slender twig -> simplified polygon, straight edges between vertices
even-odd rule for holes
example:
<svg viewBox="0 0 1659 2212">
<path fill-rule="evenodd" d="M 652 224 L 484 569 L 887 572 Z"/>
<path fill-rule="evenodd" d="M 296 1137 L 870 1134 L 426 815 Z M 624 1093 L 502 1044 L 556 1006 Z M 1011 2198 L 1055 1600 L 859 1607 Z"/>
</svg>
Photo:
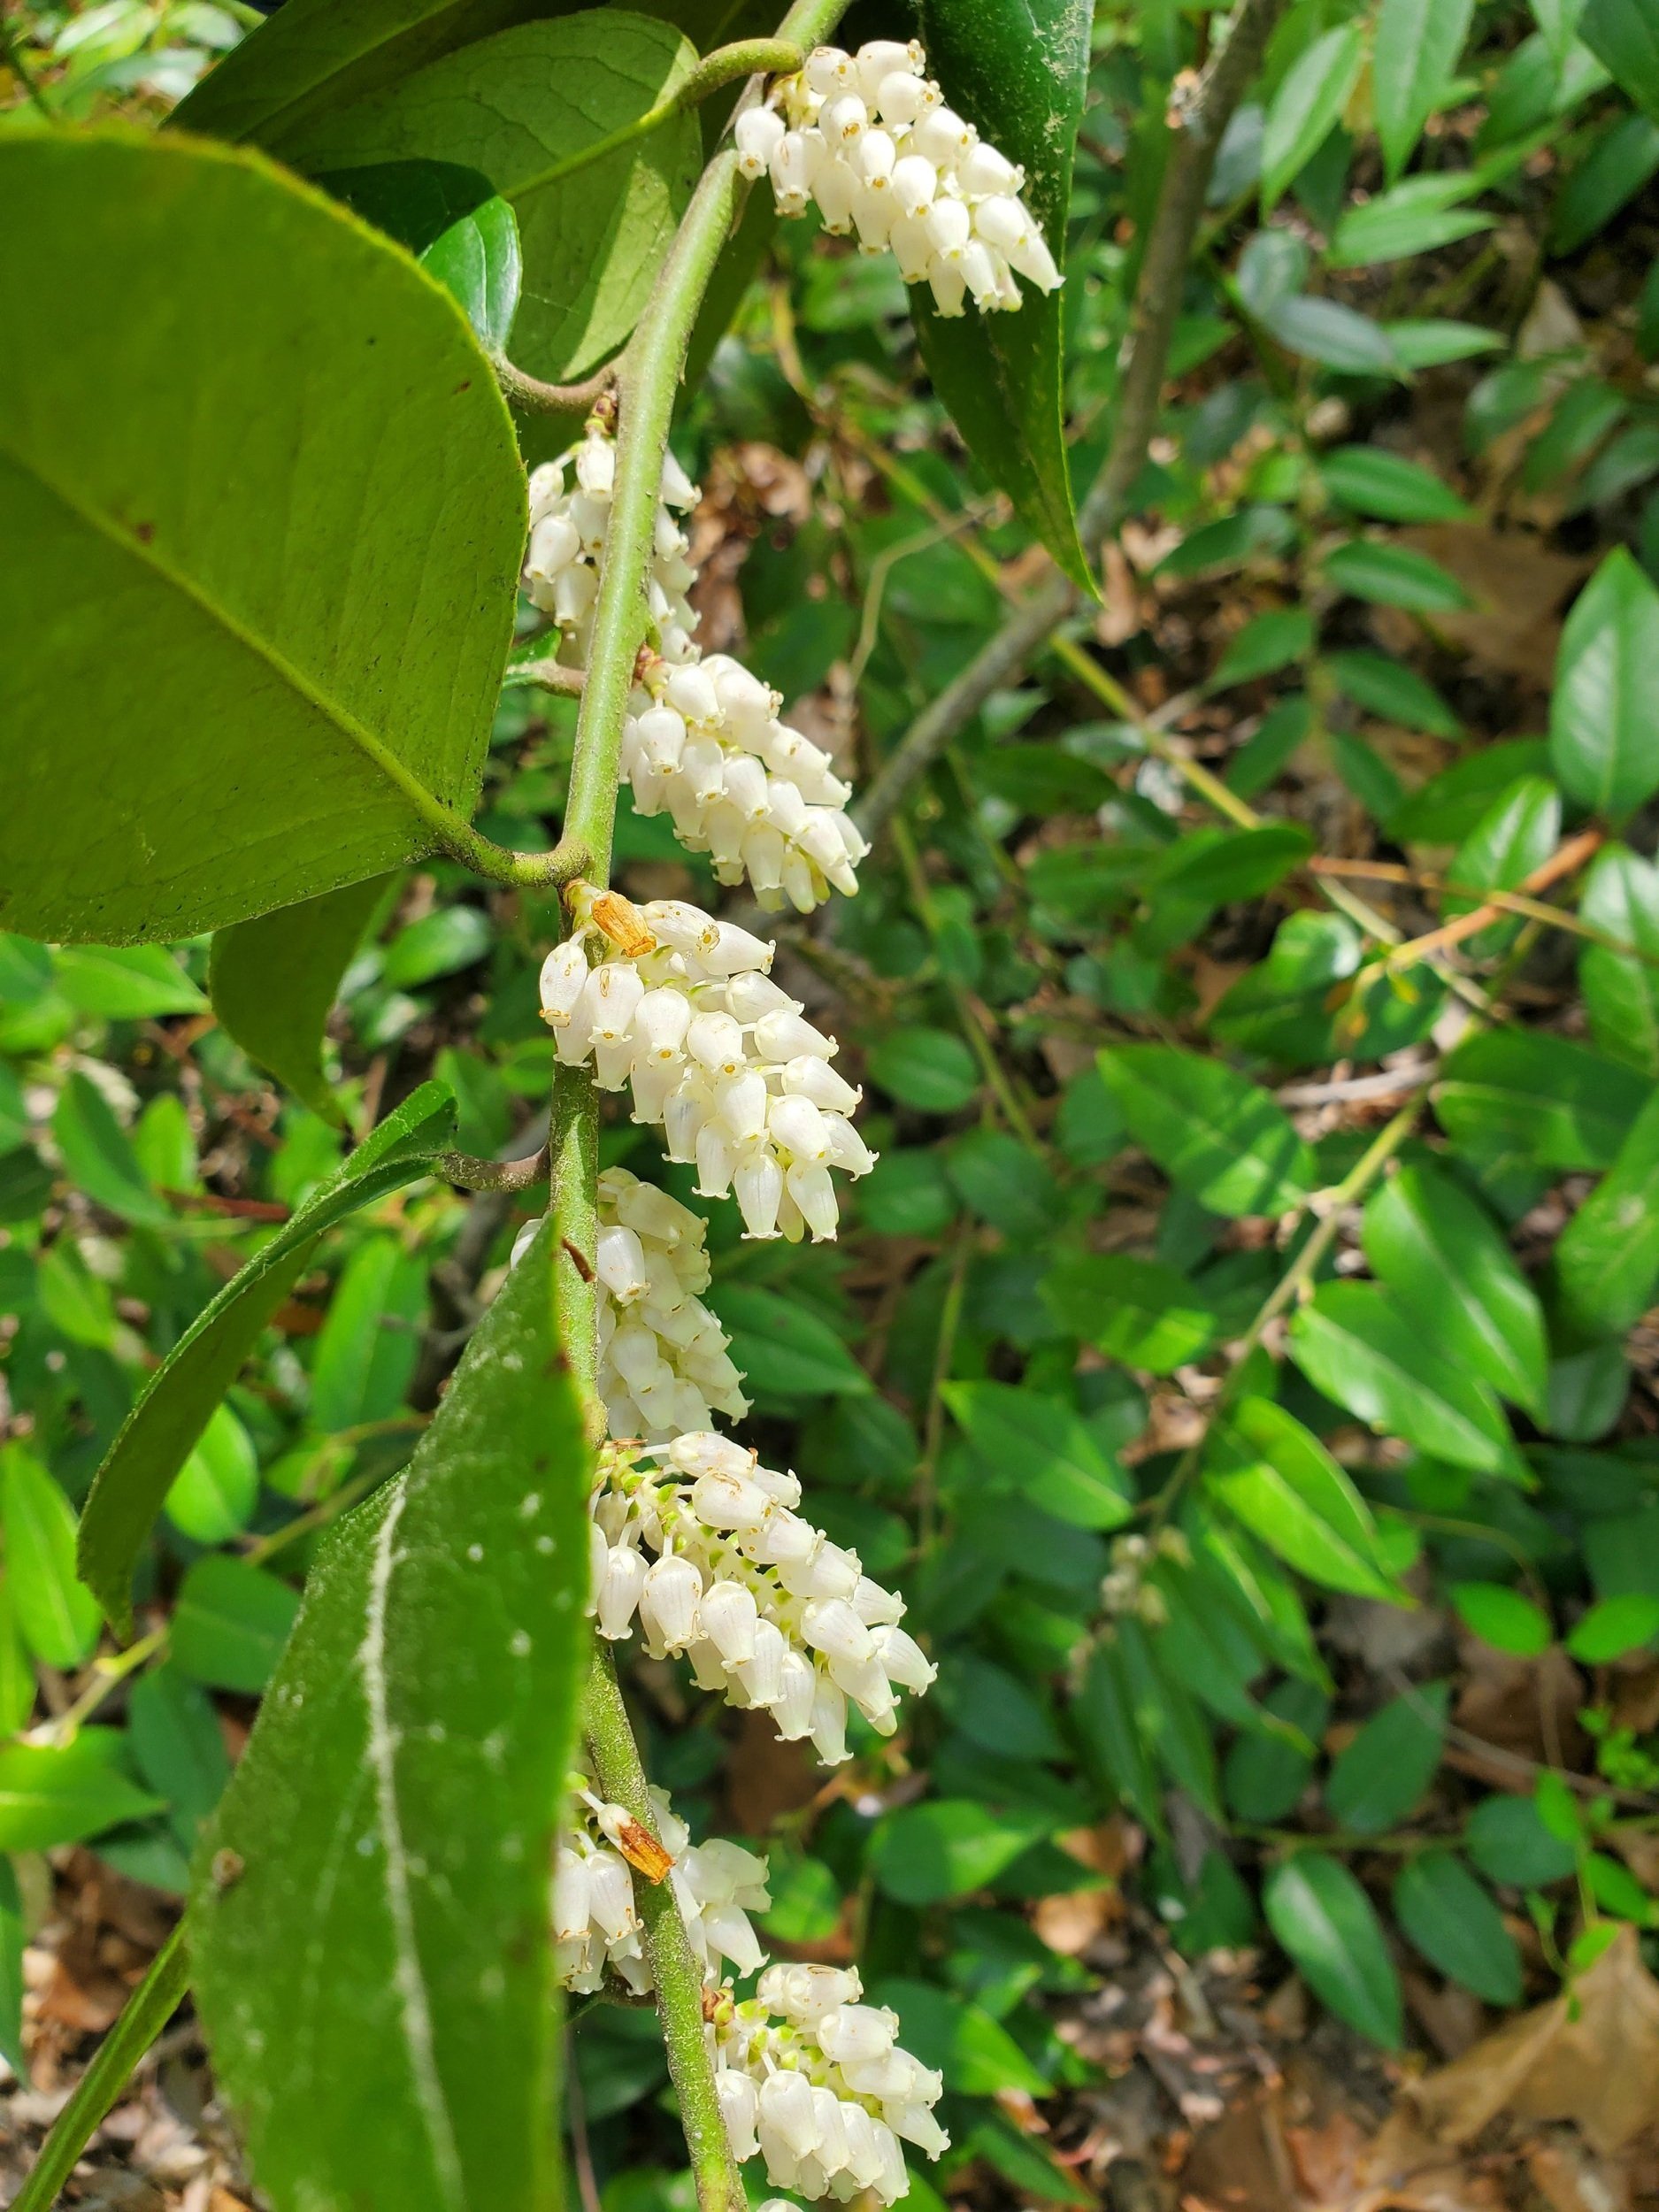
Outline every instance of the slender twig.
<svg viewBox="0 0 1659 2212">
<path fill-rule="evenodd" d="M 437 1172 L 451 1184 L 473 1192 L 518 1194 L 545 1181 L 549 1173 L 549 1151 L 545 1145 L 530 1156 L 503 1162 L 486 1159 L 458 1151 L 447 1151 L 436 1156 L 434 1164 Z"/>
<path fill-rule="evenodd" d="M 50 2212 L 88 2142 L 118 2100 L 134 2071 L 185 1995 L 189 1978 L 182 1922 L 174 1927 L 57 2118 L 33 2167 L 12 2204 L 11 2212 Z"/>
<path fill-rule="evenodd" d="M 579 696 L 585 684 L 585 670 L 565 665 L 550 657 L 510 664 L 503 676 L 503 687 L 532 685 L 562 695 Z"/>
<path fill-rule="evenodd" d="M 1394 973 L 1425 961 L 1475 935 L 1502 918 L 1502 910 L 1494 898 L 1485 904 L 1394 949 L 1376 964 L 1380 972 Z M 1601 847 L 1604 833 L 1594 828 L 1579 833 L 1523 879 L 1522 890 L 1530 893 L 1544 889 L 1584 865 Z"/>
<path fill-rule="evenodd" d="M 96 1659 L 91 1679 L 71 1705 L 52 1722 L 48 1740 L 60 1746 L 71 1741 L 80 1728 L 102 1706 L 121 1683 L 165 1647 L 170 1632 L 165 1625 L 144 1635 L 119 1653 Z"/>
<path fill-rule="evenodd" d="M 1079 512 L 1079 534 L 1087 548 L 1117 526 L 1128 492 L 1144 466 L 1156 419 L 1187 267 L 1219 144 L 1260 59 L 1282 0 L 1243 0 L 1227 41 L 1213 59 L 1188 110 L 1176 126 L 1122 353 L 1116 419 L 1108 457 Z M 917 718 L 853 812 L 863 834 L 874 841 L 910 787 L 989 696 L 1024 668 L 1081 601 L 1078 588 L 1056 569 L 1010 616 L 979 654 Z"/>
<path fill-rule="evenodd" d="M 616 376 L 615 365 L 608 365 L 580 381 L 566 384 L 547 382 L 521 370 L 502 355 L 492 356 L 491 365 L 505 398 L 526 411 L 561 414 L 586 414 L 610 387 Z"/>
</svg>

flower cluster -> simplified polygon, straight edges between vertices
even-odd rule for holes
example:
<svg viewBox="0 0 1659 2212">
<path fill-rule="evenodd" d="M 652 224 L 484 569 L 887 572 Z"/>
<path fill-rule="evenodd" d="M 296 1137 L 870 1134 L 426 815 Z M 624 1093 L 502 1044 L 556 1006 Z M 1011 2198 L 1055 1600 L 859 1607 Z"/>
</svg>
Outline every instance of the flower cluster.
<svg viewBox="0 0 1659 2212">
<path fill-rule="evenodd" d="M 771 2182 L 810 2200 L 828 2194 L 842 2201 L 868 2188 L 890 2205 L 909 2191 L 901 2137 L 935 2158 L 949 2145 L 932 2110 L 942 2089 L 942 2079 L 897 2045 L 898 2021 L 892 2010 L 863 2004 L 856 1971 L 810 1964 L 779 1964 L 762 1974 L 754 2000 L 717 2002 L 712 2027 L 717 2059 L 716 2088 L 737 2156 L 763 2155 Z"/>
<path fill-rule="evenodd" d="M 810 910 L 836 889 L 849 896 L 856 891 L 856 866 L 868 849 L 844 810 L 852 787 L 833 774 L 829 755 L 778 718 L 782 698 L 726 655 L 703 656 L 692 638 L 699 618 L 686 596 L 695 579 L 680 515 L 696 504 L 699 495 L 671 453 L 666 455 L 647 587 L 655 649 L 642 662 L 625 725 L 620 764 L 641 815 L 670 814 L 679 839 L 689 850 L 708 853 L 722 884 L 749 883 L 761 905 Z M 590 419 L 581 440 L 557 460 L 538 467 L 529 480 L 530 532 L 524 584 L 534 603 L 560 626 L 562 652 L 573 666 L 586 664 L 614 481 L 617 445 L 605 422 Z"/>
<path fill-rule="evenodd" d="M 834 1543 L 797 1512 L 802 1493 L 797 1478 L 760 1466 L 756 1454 L 711 1432 L 679 1436 L 665 1446 L 613 1448 L 603 1455 L 592 1505 L 590 1602 L 601 1634 L 613 1642 L 630 1635 L 637 1617 L 651 1655 L 687 1655 L 699 1685 L 740 1708 L 766 1709 L 785 1741 L 810 1738 L 826 1765 L 843 1761 L 849 1701 L 882 1734 L 893 1733 L 897 1721 L 895 1686 L 925 1692 L 936 1671 L 902 1626 L 903 1601 L 864 1574 L 856 1554 Z"/>
<path fill-rule="evenodd" d="M 599 563 L 609 527 L 616 457 L 616 442 L 603 423 L 590 419 L 581 441 L 532 473 L 528 487 L 530 533 L 524 574 L 525 586 L 534 604 L 557 624 L 572 665 L 586 666 L 599 580 Z M 659 652 L 668 660 L 690 659 L 696 652 L 691 635 L 698 618 L 685 597 L 696 574 L 687 558 L 689 539 L 676 516 L 695 507 L 700 494 L 670 452 L 665 455 L 647 590 Z"/>
<path fill-rule="evenodd" d="M 1191 1566 L 1191 1549 L 1184 1534 L 1178 1529 L 1165 1527 L 1152 1540 L 1133 1533 L 1114 1539 L 1110 1549 L 1110 1566 L 1101 1584 L 1101 1604 L 1109 1619 L 1129 1615 L 1138 1618 L 1145 1626 L 1155 1629 L 1166 1625 L 1170 1611 L 1163 1591 L 1148 1578 L 1148 1571 L 1162 1561 L 1179 1568 Z"/>
<path fill-rule="evenodd" d="M 766 105 L 744 111 L 734 127 L 741 169 L 752 180 L 769 174 L 780 214 L 801 215 L 815 203 L 828 231 L 856 234 L 865 253 L 892 250 L 906 283 L 927 283 L 941 316 L 960 316 L 969 297 L 982 312 L 1019 309 L 1018 274 L 1047 294 L 1064 281 L 1039 226 L 1021 198 L 1025 174 L 944 103 L 939 86 L 926 78 L 926 55 L 919 43 L 883 41 L 865 44 L 854 55 L 827 45 L 812 50 L 801 72 L 775 83 Z"/>
<path fill-rule="evenodd" d="M 632 1091 L 634 1121 L 663 1128 L 669 1158 L 697 1166 L 700 1196 L 735 1195 L 749 1237 L 833 1240 L 840 1217 L 831 1168 L 859 1177 L 874 1161 L 848 1118 L 861 1095 L 829 1066 L 838 1045 L 803 1019 L 802 1007 L 767 978 L 773 946 L 682 902 L 659 901 L 637 910 L 616 895 L 580 893 L 573 902 L 579 926 L 545 959 L 540 982 L 541 1009 L 563 1064 L 593 1063 L 601 1088 Z"/>
<path fill-rule="evenodd" d="M 570 1825 L 556 1847 L 552 1905 L 556 1978 L 574 1993 L 593 1993 L 603 1987 L 608 1970 L 635 1994 L 648 1994 L 653 1984 L 641 1941 L 641 1923 L 634 1886 L 634 1870 L 651 1882 L 670 1879 L 694 1951 L 710 1984 L 719 1984 L 723 1959 L 742 1975 L 757 1970 L 765 1961 L 747 1915 L 770 1905 L 765 1860 L 723 1839 L 695 1846 L 663 1792 L 651 1791 L 657 1832 L 655 1837 L 623 1808 L 600 1800 L 583 1774 L 572 1777 Z"/>
<path fill-rule="evenodd" d="M 621 1167 L 611 1167 L 598 1178 L 598 1386 L 611 1436 L 661 1442 L 679 1433 L 711 1429 L 714 1409 L 736 1421 L 749 1411 L 740 1373 L 729 1356 L 729 1341 L 718 1319 L 698 1297 L 711 1278 L 701 1217 Z"/>
<path fill-rule="evenodd" d="M 622 764 L 641 815 L 671 814 L 680 841 L 691 850 L 710 853 L 718 880 L 731 885 L 748 879 L 763 907 L 779 907 L 787 900 L 803 913 L 826 899 L 832 888 L 851 896 L 857 889 L 855 869 L 869 849 L 844 810 L 852 787 L 834 776 L 828 754 L 777 718 L 782 698 L 728 656 L 713 655 L 678 664 L 665 659 L 649 667 L 631 702 L 623 737 Z"/>
</svg>

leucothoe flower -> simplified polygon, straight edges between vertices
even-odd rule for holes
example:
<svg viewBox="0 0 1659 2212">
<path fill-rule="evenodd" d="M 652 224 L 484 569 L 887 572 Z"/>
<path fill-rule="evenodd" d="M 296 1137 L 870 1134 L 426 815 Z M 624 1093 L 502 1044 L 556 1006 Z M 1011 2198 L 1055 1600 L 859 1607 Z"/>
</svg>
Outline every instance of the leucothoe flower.
<svg viewBox="0 0 1659 2212">
<path fill-rule="evenodd" d="M 864 1574 L 857 1554 L 833 1542 L 798 1512 L 802 1490 L 795 1476 L 762 1467 L 756 1454 L 711 1432 L 680 1435 L 665 1446 L 612 1448 L 601 1455 L 599 1479 L 592 1499 L 590 1609 L 604 1638 L 621 1641 L 639 1627 L 652 1656 L 686 1655 L 700 1686 L 740 1708 L 765 1709 L 785 1741 L 810 1739 L 826 1765 L 843 1761 L 849 1703 L 883 1735 L 897 1728 L 897 1690 L 926 1691 L 936 1671 L 902 1625 L 903 1601 Z"/>
<path fill-rule="evenodd" d="M 586 666 L 598 587 L 599 563 L 608 532 L 616 461 L 616 440 L 603 422 L 590 420 L 581 439 L 557 459 L 537 467 L 529 478 L 529 538 L 524 569 L 524 585 L 534 604 L 555 621 L 562 633 L 561 656 L 571 666 Z M 666 660 L 695 656 L 692 634 L 699 619 L 686 598 L 696 574 L 687 559 L 689 540 L 679 517 L 695 506 L 700 495 L 670 452 L 665 456 L 646 588 L 658 650 Z"/>
<path fill-rule="evenodd" d="M 669 1158 L 697 1166 L 699 1196 L 735 1196 L 749 1237 L 830 1240 L 837 1235 L 839 1205 L 830 1171 L 864 1175 L 875 1161 L 848 1118 L 862 1095 L 830 1066 L 838 1045 L 804 1019 L 802 1008 L 767 977 L 774 949 L 771 944 L 683 902 L 658 901 L 637 910 L 614 894 L 594 895 L 577 886 L 572 899 L 579 926 L 544 962 L 540 980 L 542 1017 L 554 1032 L 557 1056 L 565 1064 L 593 1064 L 601 1088 L 632 1091 L 634 1121 L 663 1129 Z"/>
<path fill-rule="evenodd" d="M 633 696 L 624 731 L 621 762 L 640 814 L 670 813 L 681 844 L 710 854 L 718 880 L 731 885 L 749 880 L 763 907 L 810 910 L 836 890 L 851 896 L 857 889 L 855 868 L 869 849 L 844 810 L 852 787 L 833 774 L 829 755 L 778 718 L 782 699 L 728 656 L 713 655 L 676 665 L 665 660 L 650 665 Z"/>
<path fill-rule="evenodd" d="M 926 57 L 919 42 L 868 42 L 854 55 L 827 45 L 813 50 L 801 71 L 773 84 L 766 105 L 744 111 L 734 126 L 739 166 L 751 180 L 769 175 L 780 213 L 797 217 L 815 204 L 827 231 L 857 235 L 861 251 L 893 251 L 906 283 L 927 283 L 941 315 L 961 316 L 969 299 L 983 312 L 1019 309 L 1019 276 L 1047 294 L 1064 281 L 1039 225 L 1021 197 L 1025 174 L 944 103 L 940 87 L 926 77 Z"/>
<path fill-rule="evenodd" d="M 681 1432 L 712 1428 L 715 1410 L 736 1421 L 749 1410 L 725 1330 L 697 1295 L 710 1281 L 710 1268 L 705 1248 L 706 1225 L 700 1216 L 621 1167 L 611 1167 L 598 1178 L 598 1386 L 612 1437 L 662 1441 Z"/>
<path fill-rule="evenodd" d="M 741 1976 L 757 1971 L 765 1960 L 747 1916 L 768 1909 L 765 1860 L 724 1839 L 695 1845 L 664 1792 L 652 1788 L 655 1834 L 621 1807 L 599 1799 L 584 1775 L 572 1776 L 569 1822 L 556 1847 L 552 1906 L 556 1976 L 563 1987 L 589 1994 L 603 1988 L 608 1971 L 637 1995 L 652 1989 L 636 1890 L 639 1882 L 671 1881 L 693 1949 L 709 1985 L 718 1986 L 726 1962 Z"/>
<path fill-rule="evenodd" d="M 856 1970 L 810 1964 L 778 1964 L 762 1973 L 755 1997 L 740 2002 L 724 1993 L 712 2007 L 717 2093 L 737 2157 L 763 2156 L 770 2181 L 811 2200 L 827 2195 L 844 2200 L 868 2188 L 890 2205 L 906 2194 L 910 2185 L 900 2141 L 908 2140 L 930 2157 L 941 2156 L 950 2142 L 933 2114 L 943 2080 L 898 2045 L 899 2018 L 890 2008 L 864 2005 Z"/>
</svg>

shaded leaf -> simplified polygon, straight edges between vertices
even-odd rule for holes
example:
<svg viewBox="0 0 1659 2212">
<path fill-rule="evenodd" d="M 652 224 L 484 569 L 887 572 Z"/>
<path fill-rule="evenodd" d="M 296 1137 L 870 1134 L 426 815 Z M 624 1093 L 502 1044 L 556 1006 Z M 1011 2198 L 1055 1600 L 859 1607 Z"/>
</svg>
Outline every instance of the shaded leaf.
<svg viewBox="0 0 1659 2212">
<path fill-rule="evenodd" d="M 1316 152 L 1338 121 L 1358 80 L 1363 59 L 1363 35 L 1358 24 L 1345 24 L 1313 41 L 1291 65 L 1268 106 L 1263 128 L 1261 159 L 1261 195 L 1263 211 L 1267 211 Z"/>
<path fill-rule="evenodd" d="M 1389 1701 L 1367 1721 L 1333 1763 L 1324 1790 L 1327 1808 L 1339 1824 L 1360 1834 L 1379 1834 L 1406 1816 L 1426 1790 L 1440 1763 L 1448 1699 L 1446 1686 L 1438 1683 L 1417 1688 Z"/>
<path fill-rule="evenodd" d="M 1316 1388 L 1380 1432 L 1402 1437 L 1440 1460 L 1483 1471 L 1517 1472 L 1512 1437 L 1496 1399 L 1486 1385 L 1448 1360 L 1381 1289 L 1371 1285 L 1340 1281 L 1324 1285 L 1292 1321 L 1290 1351 Z"/>
<path fill-rule="evenodd" d="M 1593 1334 L 1618 1333 L 1630 1327 L 1650 1305 L 1659 1274 L 1659 1094 L 1654 1095 L 1633 1123 L 1606 1176 L 1571 1219 L 1556 1247 L 1555 1265 L 1566 1311 L 1576 1326 Z"/>
<path fill-rule="evenodd" d="M 1609 553 L 1571 608 L 1562 634 L 1550 714 L 1549 757 L 1564 790 L 1581 803 L 1620 819 L 1659 790 L 1659 755 L 1651 740 L 1652 702 L 1659 693 L 1659 592 L 1622 546 Z"/>
<path fill-rule="evenodd" d="M 1473 0 L 1383 0 L 1377 19 L 1372 60 L 1372 85 L 1377 128 L 1390 181 L 1399 175 L 1415 148 L 1428 118 L 1442 100 L 1463 49 L 1473 12 Z"/>
<path fill-rule="evenodd" d="M 1349 2025 L 1385 2047 L 1397 2047 L 1403 2032 L 1399 1985 L 1376 1914 L 1356 1878 L 1337 1861 L 1313 1850 L 1299 1853 L 1273 1870 L 1263 1886 L 1263 1908 L 1271 1931 L 1317 1996 Z"/>
<path fill-rule="evenodd" d="M 1102 1079 L 1114 1097 L 1133 1139 L 1177 1184 L 1214 1211 L 1235 1217 L 1279 1212 L 1306 1196 L 1316 1180 L 1313 1155 L 1271 1095 L 1222 1063 L 1161 1045 L 1132 1045 L 1102 1051 L 1098 1060 Z"/>
<path fill-rule="evenodd" d="M 1516 1944 L 1491 1896 L 1454 1853 L 1436 1848 L 1409 1859 L 1394 1882 L 1393 1901 L 1398 1924 L 1413 1946 L 1440 1970 L 1492 2005 L 1512 2006 L 1519 2001 L 1523 1985 L 1522 1964 Z"/>
<path fill-rule="evenodd" d="M 73 1670 L 87 1659 L 98 1641 L 100 1620 L 96 1604 L 75 1578 L 76 1516 L 61 1486 L 22 1443 L 12 1443 L 0 1449 L 0 1505 L 3 1509 L 8 1584 L 18 1628 L 34 1656 L 59 1670 Z"/>
<path fill-rule="evenodd" d="M 244 1052 L 316 1110 L 335 1119 L 339 1111 L 324 1075 L 322 1056 L 325 1029 L 342 975 L 386 888 L 387 878 L 373 878 L 218 931 L 213 938 L 208 982 L 216 1016 Z"/>
<path fill-rule="evenodd" d="M 12 1745 L 0 1747 L 0 1852 L 40 1851 L 85 1839 L 120 1823 L 141 1820 L 161 1809 L 161 1801 L 137 1787 L 124 1769 L 122 1735 L 113 1728 L 83 1726 L 70 1742 L 61 1746 Z"/>
<path fill-rule="evenodd" d="M 1207 1491 L 1283 1559 L 1315 1581 L 1354 1594 L 1398 1602 L 1402 1596 L 1379 1553 L 1377 1532 L 1369 1510 L 1350 1480 L 1313 1435 L 1283 1409 L 1264 1398 L 1247 1397 L 1210 1432 L 1204 1474 Z"/>
</svg>

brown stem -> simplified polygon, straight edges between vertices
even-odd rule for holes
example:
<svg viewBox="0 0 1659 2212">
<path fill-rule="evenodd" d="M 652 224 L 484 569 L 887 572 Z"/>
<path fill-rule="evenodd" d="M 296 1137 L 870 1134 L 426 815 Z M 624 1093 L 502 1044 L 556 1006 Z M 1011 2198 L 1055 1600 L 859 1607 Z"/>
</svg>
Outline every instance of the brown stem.
<svg viewBox="0 0 1659 2212">
<path fill-rule="evenodd" d="M 508 1194 L 519 1193 L 546 1180 L 549 1171 L 549 1150 L 545 1144 L 534 1155 L 505 1162 L 484 1159 L 458 1151 L 447 1151 L 437 1156 L 434 1165 L 445 1179 L 457 1187 L 476 1192 Z"/>
<path fill-rule="evenodd" d="M 491 364 L 503 393 L 510 402 L 530 412 L 586 414 L 616 380 L 615 365 L 607 365 L 585 380 L 567 385 L 541 380 L 518 368 L 503 357 L 495 356 Z"/>
</svg>

